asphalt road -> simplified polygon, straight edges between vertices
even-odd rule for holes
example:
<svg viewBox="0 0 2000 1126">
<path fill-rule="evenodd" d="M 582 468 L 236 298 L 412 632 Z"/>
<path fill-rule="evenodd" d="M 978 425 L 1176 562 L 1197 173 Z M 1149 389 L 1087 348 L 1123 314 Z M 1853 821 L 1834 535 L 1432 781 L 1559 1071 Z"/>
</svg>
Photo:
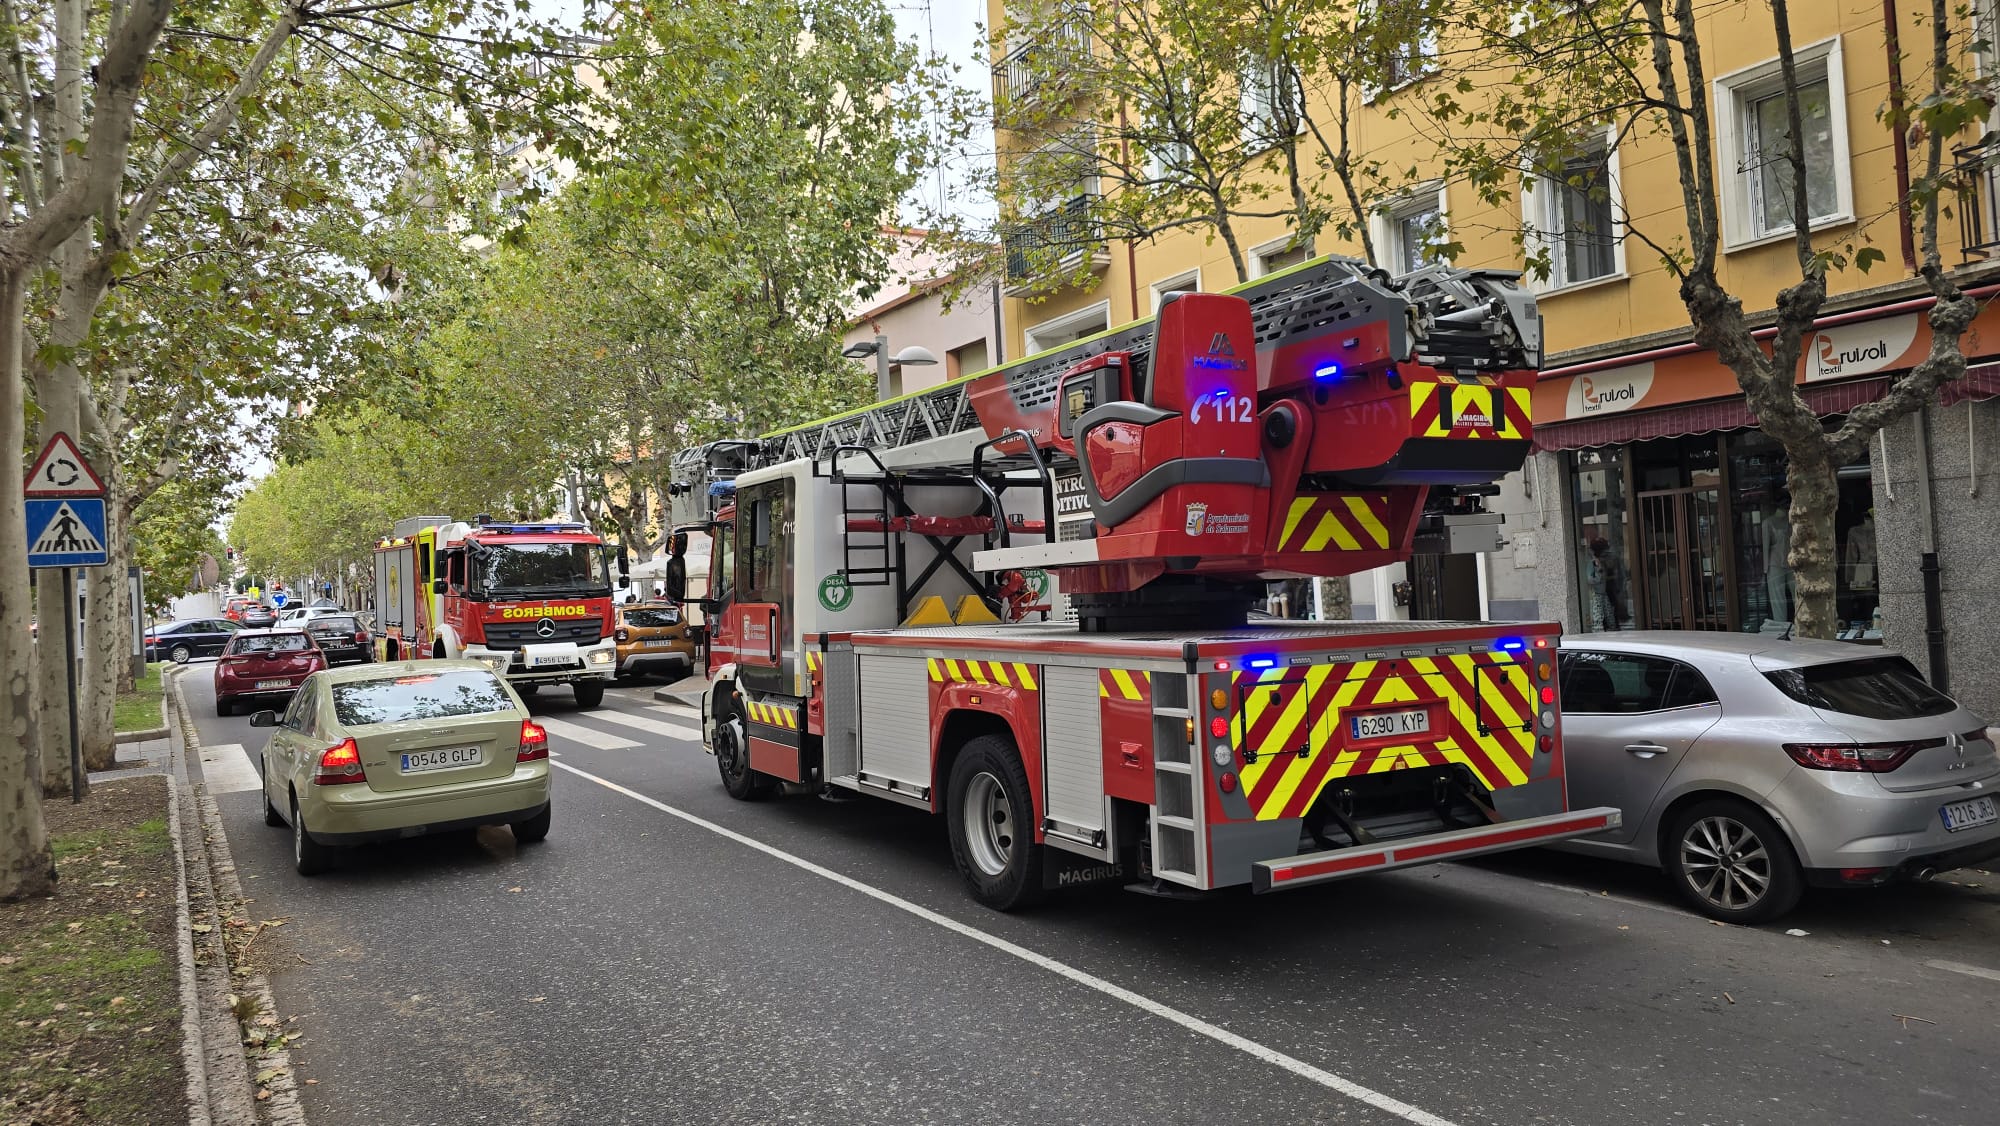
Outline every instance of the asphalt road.
<svg viewBox="0 0 2000 1126">
<path fill-rule="evenodd" d="M 1653 872 L 1544 852 L 1389 874 L 1286 895 L 1168 903 L 1101 887 L 1064 893 L 1030 914 L 1003 916 L 978 907 L 962 892 L 939 821 L 888 803 L 791 798 L 749 805 L 726 798 L 684 712 L 655 705 L 649 688 L 612 691 L 600 712 L 578 713 L 560 690 L 531 701 L 555 725 L 556 807 L 549 840 L 517 852 L 507 829 L 366 847 L 337 872 L 308 881 L 292 873 L 286 830 L 264 827 L 255 788 L 217 795 L 254 917 L 289 919 L 272 986 L 306 1037 L 294 1050 L 313 1124 L 1145 1122 L 1534 1123 L 1993 1123 L 2000 1094 L 2000 878 L 1955 872 L 1939 882 L 1866 893 L 1818 893 L 1772 928 L 1721 927 L 1680 909 Z M 214 714 L 206 663 L 182 679 L 205 745 L 261 749 L 263 732 Z M 208 772 L 223 787 L 245 774 L 226 754 Z"/>
</svg>

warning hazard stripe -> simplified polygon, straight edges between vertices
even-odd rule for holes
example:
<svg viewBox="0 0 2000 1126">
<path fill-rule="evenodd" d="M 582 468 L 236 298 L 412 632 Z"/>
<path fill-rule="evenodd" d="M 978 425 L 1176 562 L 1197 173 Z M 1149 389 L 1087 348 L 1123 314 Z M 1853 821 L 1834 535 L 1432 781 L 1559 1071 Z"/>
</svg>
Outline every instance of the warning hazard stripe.
<svg viewBox="0 0 2000 1126">
<path fill-rule="evenodd" d="M 1371 661 L 1236 674 L 1240 702 L 1230 733 L 1239 753 L 1241 784 L 1258 820 L 1303 816 L 1328 782 L 1341 778 L 1425 766 L 1462 764 L 1489 790 L 1526 782 L 1535 748 L 1533 685 L 1528 669 L 1504 652 L 1412 659 L 1394 664 Z M 1345 711 L 1352 707 L 1415 705 L 1442 703 L 1432 714 L 1442 726 L 1423 743 L 1345 747 Z M 1242 761 L 1245 749 L 1255 760 Z M 1487 731 L 1478 730 L 1483 716 Z"/>
<path fill-rule="evenodd" d="M 1310 494 L 1297 497 L 1291 503 L 1277 543 L 1279 552 L 1315 552 L 1323 550 L 1383 550 L 1389 546 L 1389 497 L 1385 494 Z"/>
<path fill-rule="evenodd" d="M 1476 383 L 1446 383 L 1419 381 L 1411 383 L 1412 434 L 1422 437 L 1525 439 L 1531 431 L 1531 389 L 1500 386 L 1491 376 L 1481 376 Z M 1470 426 L 1463 423 L 1467 416 L 1476 419 Z M 1443 408 L 1448 404 L 1450 409 L 1447 421 Z"/>
<path fill-rule="evenodd" d="M 1139 670 L 1101 669 L 1100 674 L 1100 698 L 1119 699 L 1131 701 L 1143 701 L 1151 699 L 1151 673 Z"/>
<path fill-rule="evenodd" d="M 941 683 L 964 683 L 1017 688 L 1029 691 L 1039 691 L 1032 665 L 1016 662 L 1003 662 L 929 658 L 927 664 L 930 681 Z"/>
<path fill-rule="evenodd" d="M 745 704 L 750 717 L 753 721 L 770 726 L 796 730 L 798 726 L 798 713 L 796 708 L 746 699 Z"/>
</svg>

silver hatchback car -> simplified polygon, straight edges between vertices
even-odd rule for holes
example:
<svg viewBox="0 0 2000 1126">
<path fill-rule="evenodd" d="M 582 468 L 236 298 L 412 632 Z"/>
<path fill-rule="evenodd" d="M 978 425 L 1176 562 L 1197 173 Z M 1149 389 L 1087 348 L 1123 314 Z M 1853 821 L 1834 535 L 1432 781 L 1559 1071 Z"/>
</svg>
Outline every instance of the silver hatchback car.
<svg viewBox="0 0 2000 1126">
<path fill-rule="evenodd" d="M 1759 635 L 1663 631 L 1596 634 L 1564 638 L 1560 651 L 1564 754 L 1571 807 L 1618 806 L 1626 813 L 1621 829 L 1557 847 L 1661 867 L 1684 898 L 1711 917 L 1737 923 L 1765 922 L 1790 910 L 1806 886 L 1852 887 L 1919 877 L 2000 857 L 2000 757 L 1983 721 L 1928 684 L 1908 661 L 1892 652 L 1829 641 L 1783 640 Z"/>
</svg>

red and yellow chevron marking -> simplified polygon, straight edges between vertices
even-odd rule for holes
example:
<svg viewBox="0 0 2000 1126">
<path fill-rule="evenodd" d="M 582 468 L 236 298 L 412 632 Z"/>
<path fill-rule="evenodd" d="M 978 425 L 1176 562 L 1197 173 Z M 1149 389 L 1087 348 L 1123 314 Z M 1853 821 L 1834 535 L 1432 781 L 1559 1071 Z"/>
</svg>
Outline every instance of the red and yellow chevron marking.
<svg viewBox="0 0 2000 1126">
<path fill-rule="evenodd" d="M 1116 669 L 1101 669 L 1100 674 L 1100 698 L 1119 699 L 1133 701 L 1145 701 L 1151 699 L 1151 673 L 1143 671 Z"/>
<path fill-rule="evenodd" d="M 1470 438 L 1527 438 L 1531 429 L 1531 388 L 1504 386 L 1491 376 L 1478 376 L 1476 381 L 1448 382 L 1411 381 L 1412 435 L 1418 437 Z"/>
<path fill-rule="evenodd" d="M 766 703 L 747 699 L 744 701 L 750 719 L 766 725 L 796 730 L 799 726 L 797 709 L 790 706 Z"/>
<path fill-rule="evenodd" d="M 1241 702 L 1231 728 L 1232 744 L 1238 749 L 1241 784 L 1258 821 L 1302 816 L 1330 781 L 1351 776 L 1447 763 L 1464 765 L 1489 790 L 1525 783 L 1536 747 L 1533 723 L 1533 690 L 1528 671 L 1509 654 L 1493 653 L 1268 670 L 1261 674 L 1234 674 Z M 1432 731 L 1425 741 L 1396 745 L 1347 746 L 1347 713 L 1351 710 L 1436 703 Z M 1240 762 L 1244 749 L 1255 753 L 1255 762 Z M 1478 729 L 1482 714 L 1488 730 Z"/>
<path fill-rule="evenodd" d="M 930 680 L 934 682 L 973 683 L 984 685 L 1020 688 L 1029 691 L 1039 691 L 1031 665 L 1020 663 L 929 658 L 927 662 Z"/>
<path fill-rule="evenodd" d="M 821 670 L 823 659 L 822 654 L 814 650 L 807 650 L 805 654 L 809 674 L 816 674 Z"/>
<path fill-rule="evenodd" d="M 1323 550 L 1386 550 L 1389 546 L 1389 498 L 1387 494 L 1334 494 L 1300 494 L 1290 505 L 1276 548 L 1280 552 L 1317 552 Z"/>
</svg>

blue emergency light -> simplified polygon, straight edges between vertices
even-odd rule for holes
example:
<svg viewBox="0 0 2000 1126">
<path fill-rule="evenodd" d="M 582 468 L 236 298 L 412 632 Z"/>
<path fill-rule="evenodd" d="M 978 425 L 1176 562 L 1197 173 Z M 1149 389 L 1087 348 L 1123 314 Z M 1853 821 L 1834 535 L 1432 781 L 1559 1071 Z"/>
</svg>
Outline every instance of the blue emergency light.
<svg viewBox="0 0 2000 1126">
<path fill-rule="evenodd" d="M 1326 380 L 1338 378 L 1341 374 L 1343 368 L 1337 363 L 1327 363 L 1319 366 L 1314 372 L 1314 379 L 1319 380 Z"/>
<path fill-rule="evenodd" d="M 1245 660 L 1246 667 L 1253 669 L 1264 669 L 1274 667 L 1278 663 L 1274 657 L 1252 657 Z"/>
<path fill-rule="evenodd" d="M 1526 644 L 1523 638 L 1517 637 L 1506 637 L 1498 639 L 1495 643 L 1495 648 L 1504 651 L 1517 651 L 1525 649 Z"/>
</svg>

